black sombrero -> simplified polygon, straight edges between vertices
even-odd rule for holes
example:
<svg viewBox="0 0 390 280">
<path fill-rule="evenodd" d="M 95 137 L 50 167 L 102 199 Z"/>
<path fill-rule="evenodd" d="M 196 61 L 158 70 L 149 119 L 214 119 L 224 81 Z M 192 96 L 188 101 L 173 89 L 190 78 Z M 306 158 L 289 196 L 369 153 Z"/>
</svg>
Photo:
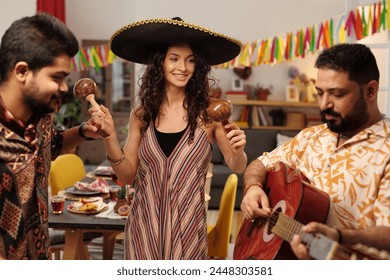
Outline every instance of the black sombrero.
<svg viewBox="0 0 390 280">
<path fill-rule="evenodd" d="M 116 31 L 111 37 L 108 45 L 114 54 L 126 60 L 147 65 L 149 56 L 151 52 L 160 47 L 180 43 L 187 43 L 201 50 L 203 54 L 211 65 L 217 65 L 228 61 L 234 58 L 240 53 L 241 47 L 241 42 L 235 39 L 202 27 L 182 21 L 179 17 L 171 19 L 154 19 L 139 21 L 125 26 Z"/>
</svg>

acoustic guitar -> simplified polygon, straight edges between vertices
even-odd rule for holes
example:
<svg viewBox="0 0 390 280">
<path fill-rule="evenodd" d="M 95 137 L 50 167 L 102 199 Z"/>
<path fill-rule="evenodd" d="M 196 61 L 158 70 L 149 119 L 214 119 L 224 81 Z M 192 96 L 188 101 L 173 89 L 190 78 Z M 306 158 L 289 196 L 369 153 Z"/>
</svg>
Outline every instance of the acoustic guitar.
<svg viewBox="0 0 390 280">
<path fill-rule="evenodd" d="M 387 259 L 390 255 L 386 252 L 378 252 L 378 250 L 358 244 L 357 246 L 351 247 L 342 246 L 335 241 L 321 234 L 314 234 L 304 233 L 301 229 L 303 225 L 313 221 L 324 223 L 327 217 L 330 205 L 329 195 L 311 186 L 307 178 L 299 171 L 279 161 L 268 173 L 264 188 L 268 196 L 269 202 L 273 210 L 269 217 L 252 221 L 244 220 L 237 237 L 233 254 L 233 259 L 244 260 L 253 259 L 260 260 L 283 259 L 297 259 L 289 244 L 294 234 L 299 234 L 303 242 L 307 243 L 309 255 L 315 259 Z"/>
<path fill-rule="evenodd" d="M 316 221 L 322 223 L 326 221 L 330 205 L 329 195 L 311 186 L 309 181 L 299 170 L 295 169 L 284 163 L 280 162 L 274 165 L 273 169 L 268 171 L 266 180 L 264 185 L 264 189 L 268 196 L 269 202 L 272 209 L 272 213 L 269 217 L 252 221 L 248 220 L 244 220 L 237 237 L 233 254 L 233 259 L 256 259 L 260 260 L 283 259 L 297 259 L 292 251 L 289 244 L 271 231 L 278 220 L 279 213 L 283 213 L 290 217 L 294 218 L 301 223 L 305 224 L 312 221 Z"/>
</svg>

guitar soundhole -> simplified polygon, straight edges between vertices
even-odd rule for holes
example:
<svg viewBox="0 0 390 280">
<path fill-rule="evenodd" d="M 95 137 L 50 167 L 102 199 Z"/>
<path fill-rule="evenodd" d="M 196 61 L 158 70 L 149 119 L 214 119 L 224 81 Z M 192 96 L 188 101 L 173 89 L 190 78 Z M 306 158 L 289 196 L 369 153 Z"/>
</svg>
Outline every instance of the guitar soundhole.
<svg viewBox="0 0 390 280">
<path fill-rule="evenodd" d="M 280 207 L 276 207 L 278 208 L 275 208 L 273 213 L 269 216 L 268 221 L 267 234 L 271 235 L 272 234 L 272 230 L 276 223 L 279 217 L 279 213 L 283 211 L 284 210 Z"/>
</svg>

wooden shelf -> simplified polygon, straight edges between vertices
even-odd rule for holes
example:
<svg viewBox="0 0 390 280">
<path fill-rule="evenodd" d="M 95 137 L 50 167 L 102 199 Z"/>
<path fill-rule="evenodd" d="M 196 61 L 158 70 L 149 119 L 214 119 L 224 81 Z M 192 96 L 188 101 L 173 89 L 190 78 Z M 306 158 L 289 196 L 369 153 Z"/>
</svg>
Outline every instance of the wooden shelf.
<svg viewBox="0 0 390 280">
<path fill-rule="evenodd" d="M 290 130 L 299 131 L 305 128 L 306 127 L 302 127 L 284 126 L 252 126 L 251 129 L 262 130 Z"/>
<path fill-rule="evenodd" d="M 288 130 L 295 131 L 299 131 L 305 128 L 306 127 L 301 127 L 283 126 L 253 126 L 238 124 L 239 128 L 241 129 L 245 129 L 262 130 L 277 130 L 284 131 Z"/>
<path fill-rule="evenodd" d="M 318 114 L 314 112 L 319 112 L 318 103 L 300 102 L 272 101 L 249 100 L 230 100 L 234 109 L 236 105 L 238 110 L 241 106 L 244 108 L 249 106 L 249 115 L 247 112 L 245 117 L 243 118 L 242 112 L 240 116 L 240 121 L 235 121 L 241 129 L 269 130 L 285 130 L 299 131 L 305 128 L 304 126 L 284 126 L 264 125 L 258 124 L 258 122 L 263 123 L 262 119 L 266 118 L 268 119 L 266 123 L 272 124 L 272 120 L 270 120 L 267 116 L 269 112 L 273 107 L 280 108 L 285 108 L 286 113 L 299 112 L 306 114 L 310 112 Z M 262 113 L 258 115 L 258 120 L 256 120 L 251 117 L 253 113 L 252 107 L 262 107 Z"/>
<path fill-rule="evenodd" d="M 295 102 L 275 101 L 270 101 L 250 100 L 230 100 L 233 105 L 257 106 L 265 106 L 286 107 L 299 107 L 314 108 L 318 108 L 318 104 L 316 103 L 302 102 Z"/>
</svg>

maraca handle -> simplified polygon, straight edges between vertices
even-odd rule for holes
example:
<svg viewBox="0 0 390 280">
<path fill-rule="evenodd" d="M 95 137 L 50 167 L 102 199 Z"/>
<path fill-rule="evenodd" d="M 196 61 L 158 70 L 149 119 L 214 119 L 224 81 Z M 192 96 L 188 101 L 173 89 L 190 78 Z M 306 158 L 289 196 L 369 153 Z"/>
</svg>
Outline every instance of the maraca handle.
<svg viewBox="0 0 390 280">
<path fill-rule="evenodd" d="M 85 100 L 89 102 L 93 108 L 100 110 L 100 106 L 96 101 L 93 94 L 90 94 L 86 96 L 85 99 Z"/>
<path fill-rule="evenodd" d="M 229 121 L 228 120 L 224 120 L 221 122 L 226 132 L 227 133 L 231 131 L 233 129 L 231 128 L 225 128 L 225 125 L 229 123 Z"/>
</svg>

